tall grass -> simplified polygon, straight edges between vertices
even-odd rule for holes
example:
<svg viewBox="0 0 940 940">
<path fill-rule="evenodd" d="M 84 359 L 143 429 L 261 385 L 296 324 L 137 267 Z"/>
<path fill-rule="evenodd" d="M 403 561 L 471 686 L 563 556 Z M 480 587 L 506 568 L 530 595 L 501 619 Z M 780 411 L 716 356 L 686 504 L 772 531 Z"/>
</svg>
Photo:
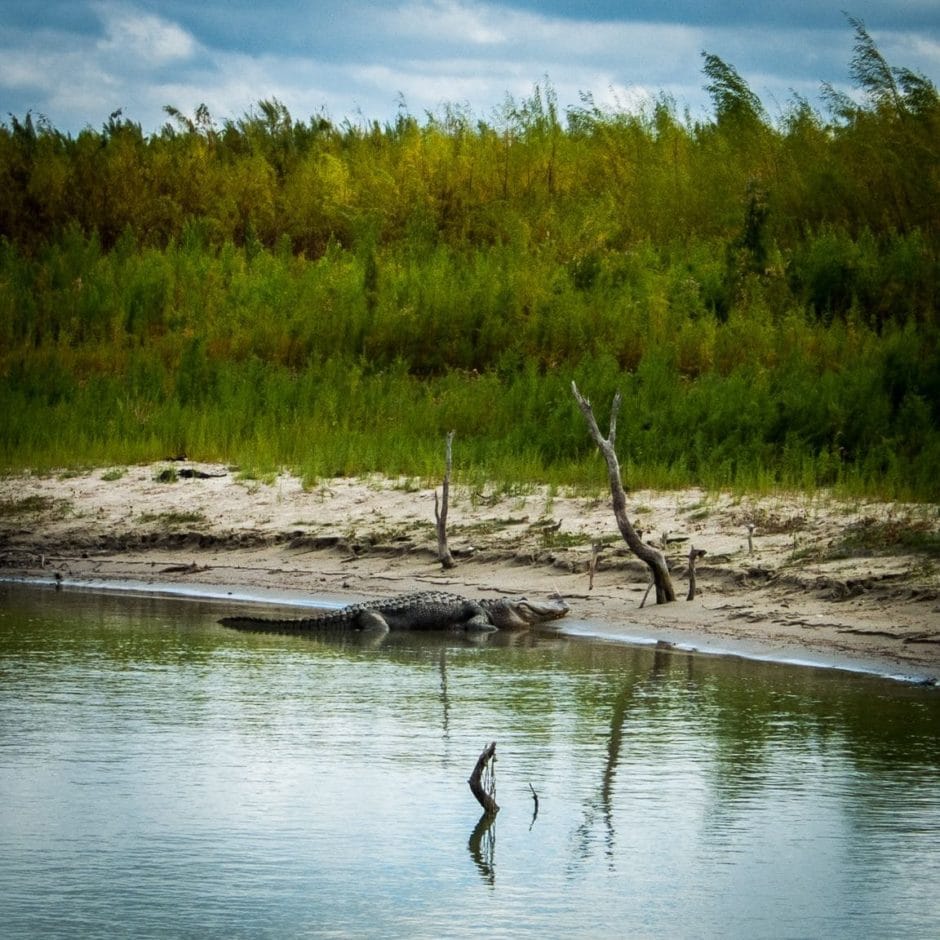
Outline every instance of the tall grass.
<svg viewBox="0 0 940 940">
<path fill-rule="evenodd" d="M 15 310 L 34 303 L 50 336 L 40 342 L 14 324 L 0 382 L 0 441 L 4 468 L 127 464 L 181 453 L 265 470 L 289 465 L 308 478 L 375 472 L 425 477 L 439 473 L 443 435 L 457 431 L 457 467 L 499 479 L 582 484 L 598 477 L 597 461 L 570 393 L 574 378 L 604 416 L 615 391 L 624 395 L 617 433 L 628 486 L 839 487 L 885 495 L 937 498 L 939 353 L 913 323 L 876 329 L 856 318 L 824 324 L 795 310 L 781 317 L 689 315 L 668 298 L 678 274 L 666 261 L 642 268 L 642 292 L 626 281 L 614 288 L 601 276 L 588 288 L 545 266 L 543 281 L 532 277 L 528 260 L 496 248 L 463 261 L 442 250 L 421 259 L 381 255 L 372 310 L 362 294 L 363 262 L 353 253 L 336 249 L 314 263 L 261 249 L 251 260 L 243 250 L 179 247 L 163 252 L 101 254 L 93 242 L 63 247 L 42 263 L 5 256 L 0 293 Z M 82 316 L 79 295 L 93 290 L 96 319 Z"/>
</svg>

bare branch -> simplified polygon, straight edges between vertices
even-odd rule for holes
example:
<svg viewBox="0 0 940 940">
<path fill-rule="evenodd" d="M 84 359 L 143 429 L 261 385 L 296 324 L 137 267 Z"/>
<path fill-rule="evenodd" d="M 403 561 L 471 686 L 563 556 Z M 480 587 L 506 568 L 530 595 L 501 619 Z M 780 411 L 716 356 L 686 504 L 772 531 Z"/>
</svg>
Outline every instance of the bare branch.
<svg viewBox="0 0 940 940">
<path fill-rule="evenodd" d="M 616 435 L 616 423 L 621 403 L 620 391 L 615 394 L 611 408 L 610 429 L 608 438 L 603 437 L 597 424 L 590 401 L 581 395 L 576 384 L 572 380 L 572 392 L 585 419 L 591 437 L 606 460 L 614 514 L 621 533 L 632 552 L 649 566 L 656 589 L 657 604 L 675 601 L 675 594 L 664 554 L 642 541 L 629 520 L 626 507 L 626 495 L 622 484 L 619 463 L 613 443 Z"/>
<path fill-rule="evenodd" d="M 487 766 L 491 761 L 495 764 L 495 754 L 496 742 L 494 741 L 484 748 L 479 757 L 468 781 L 471 790 L 478 801 L 483 808 L 486 815 L 494 817 L 500 808 L 495 799 L 495 790 L 494 773 L 490 775 L 490 788 L 485 787 L 481 781 Z"/>
</svg>

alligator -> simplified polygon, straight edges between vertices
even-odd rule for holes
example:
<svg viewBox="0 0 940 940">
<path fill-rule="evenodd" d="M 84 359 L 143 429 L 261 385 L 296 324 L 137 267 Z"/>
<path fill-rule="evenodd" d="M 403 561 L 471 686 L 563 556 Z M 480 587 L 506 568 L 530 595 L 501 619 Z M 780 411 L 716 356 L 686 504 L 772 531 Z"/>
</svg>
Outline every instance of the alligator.
<svg viewBox="0 0 940 940">
<path fill-rule="evenodd" d="M 393 630 L 460 630 L 478 632 L 525 629 L 532 625 L 563 617 L 569 610 L 568 605 L 558 596 L 542 601 L 531 601 L 525 598 L 504 598 L 473 600 L 452 593 L 429 591 L 406 594 L 348 605 L 336 610 L 298 619 L 261 618 L 246 616 L 224 617 L 219 623 L 237 629 L 285 634 L 304 634 L 341 627 L 353 631 L 387 632 Z"/>
</svg>

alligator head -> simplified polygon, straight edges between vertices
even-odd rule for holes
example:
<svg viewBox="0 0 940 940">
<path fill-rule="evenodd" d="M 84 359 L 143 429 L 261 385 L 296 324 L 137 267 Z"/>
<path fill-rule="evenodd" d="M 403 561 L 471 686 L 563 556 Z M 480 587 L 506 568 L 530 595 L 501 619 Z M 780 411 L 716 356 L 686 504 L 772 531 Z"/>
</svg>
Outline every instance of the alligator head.
<svg viewBox="0 0 940 940">
<path fill-rule="evenodd" d="M 545 601 L 532 601 L 526 598 L 510 598 L 488 599 L 483 604 L 489 619 L 496 628 L 509 630 L 523 629 L 536 624 L 561 618 L 567 614 L 570 608 L 560 596 L 554 596 Z"/>
</svg>

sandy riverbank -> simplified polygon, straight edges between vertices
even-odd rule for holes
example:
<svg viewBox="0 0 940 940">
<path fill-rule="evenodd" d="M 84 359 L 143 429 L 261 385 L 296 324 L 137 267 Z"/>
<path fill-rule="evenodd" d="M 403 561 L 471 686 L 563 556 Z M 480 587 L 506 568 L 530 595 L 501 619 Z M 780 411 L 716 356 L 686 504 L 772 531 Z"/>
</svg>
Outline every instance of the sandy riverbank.
<svg viewBox="0 0 940 940">
<path fill-rule="evenodd" d="M 839 502 L 825 495 L 744 497 L 695 491 L 630 493 L 628 509 L 647 540 L 661 543 L 665 533 L 678 603 L 639 607 L 647 588 L 646 568 L 630 556 L 617 532 L 607 493 L 599 487 L 595 497 L 572 496 L 533 486 L 516 491 L 451 489 L 449 538 L 459 566 L 445 573 L 435 559 L 434 490 L 415 481 L 378 479 L 329 479 L 308 490 L 288 474 L 265 481 L 243 480 L 222 466 L 170 463 L 74 474 L 18 475 L 0 478 L 0 577 L 58 578 L 80 583 L 132 580 L 155 586 L 183 583 L 232 590 L 289 593 L 340 601 L 434 587 L 480 596 L 504 593 L 566 596 L 573 610 L 558 626 L 572 632 L 680 643 L 701 649 L 877 669 L 894 674 L 933 678 L 940 676 L 940 561 L 922 547 L 937 535 L 938 506 Z M 699 596 L 687 602 L 687 557 L 691 546 L 708 552 L 697 567 Z M 603 543 L 592 584 L 588 569 L 594 543 Z M 159 482 L 159 472 L 169 469 L 172 482 Z"/>
</svg>

